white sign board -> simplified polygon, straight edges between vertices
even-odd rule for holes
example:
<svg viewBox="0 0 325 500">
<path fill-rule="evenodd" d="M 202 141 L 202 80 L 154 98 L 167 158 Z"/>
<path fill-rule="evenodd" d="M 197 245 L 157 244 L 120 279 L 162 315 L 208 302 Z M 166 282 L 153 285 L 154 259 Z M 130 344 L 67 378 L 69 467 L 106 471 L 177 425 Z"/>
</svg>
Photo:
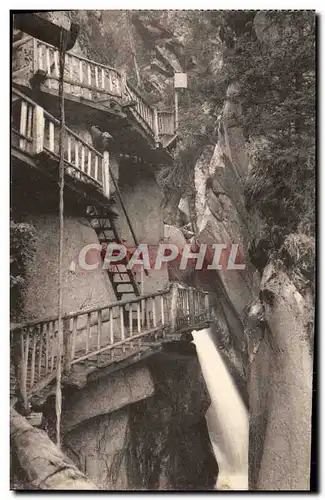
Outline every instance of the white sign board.
<svg viewBox="0 0 325 500">
<path fill-rule="evenodd" d="M 174 76 L 174 87 L 177 88 L 187 88 L 187 74 L 185 73 L 175 73 Z"/>
</svg>

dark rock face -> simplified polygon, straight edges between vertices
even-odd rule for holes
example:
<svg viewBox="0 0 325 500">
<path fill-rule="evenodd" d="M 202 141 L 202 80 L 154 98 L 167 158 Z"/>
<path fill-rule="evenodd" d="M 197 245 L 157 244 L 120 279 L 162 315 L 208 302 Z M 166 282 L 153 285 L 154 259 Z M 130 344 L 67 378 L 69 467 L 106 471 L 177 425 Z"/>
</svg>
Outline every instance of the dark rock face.
<svg viewBox="0 0 325 500">
<path fill-rule="evenodd" d="M 207 391 L 196 356 L 192 357 L 186 356 L 181 357 L 159 356 L 151 362 L 152 373 L 157 385 L 157 391 L 155 396 L 132 406 L 130 412 L 131 449 L 129 466 L 133 471 L 134 487 L 138 489 L 194 490 L 213 489 L 215 484 L 218 470 L 209 439 L 204 415 L 210 404 L 210 398 Z"/>
<path fill-rule="evenodd" d="M 216 483 L 218 468 L 210 442 L 205 419 L 205 414 L 210 404 L 210 399 L 195 351 L 187 350 L 185 354 L 178 352 L 168 352 L 151 357 L 147 363 L 155 388 L 154 394 L 140 401 L 125 401 L 124 406 L 116 410 L 110 410 L 106 413 L 84 421 L 65 434 L 64 439 L 64 449 L 77 466 L 103 490 L 213 490 Z M 141 383 L 141 380 L 128 382 L 132 391 L 137 389 L 131 385 Z"/>
</svg>

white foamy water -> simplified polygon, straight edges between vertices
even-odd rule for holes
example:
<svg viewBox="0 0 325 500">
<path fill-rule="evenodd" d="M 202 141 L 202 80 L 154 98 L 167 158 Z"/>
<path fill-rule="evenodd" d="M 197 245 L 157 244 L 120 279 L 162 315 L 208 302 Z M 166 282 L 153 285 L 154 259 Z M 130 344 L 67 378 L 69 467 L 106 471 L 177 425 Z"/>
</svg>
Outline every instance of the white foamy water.
<svg viewBox="0 0 325 500">
<path fill-rule="evenodd" d="M 211 404 L 206 414 L 206 418 L 210 439 L 219 468 L 219 473 L 215 489 L 248 490 L 248 449 L 249 425 L 248 412 L 234 383 L 213 341 L 210 328 L 198 331 L 192 331 L 193 337 L 202 371 L 211 399 Z"/>
</svg>

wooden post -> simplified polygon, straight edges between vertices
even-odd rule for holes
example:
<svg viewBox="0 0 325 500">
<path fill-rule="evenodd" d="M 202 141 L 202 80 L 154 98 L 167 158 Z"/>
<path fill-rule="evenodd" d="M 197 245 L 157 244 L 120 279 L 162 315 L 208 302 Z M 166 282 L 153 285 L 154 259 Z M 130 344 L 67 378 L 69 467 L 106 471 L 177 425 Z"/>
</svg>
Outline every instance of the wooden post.
<svg viewBox="0 0 325 500">
<path fill-rule="evenodd" d="M 38 154 L 42 152 L 44 148 L 44 131 L 45 127 L 44 114 L 44 109 L 37 105 L 34 107 L 33 132 L 33 141 L 32 145 L 33 149 L 33 154 Z"/>
<path fill-rule="evenodd" d="M 110 198 L 110 180 L 109 159 L 109 153 L 108 151 L 104 151 L 103 156 L 103 160 L 102 164 L 103 168 L 103 189 L 104 195 L 108 198 Z"/>
<path fill-rule="evenodd" d="M 210 312 L 209 297 L 208 293 L 205 293 L 204 301 L 205 305 L 205 313 L 207 316 L 209 320 L 210 318 Z"/>
<path fill-rule="evenodd" d="M 173 283 L 172 285 L 171 292 L 171 322 L 172 332 L 175 332 L 177 325 L 177 307 L 178 291 L 178 287 L 177 283 Z"/>
<path fill-rule="evenodd" d="M 101 348 L 101 342 L 102 324 L 102 312 L 100 309 L 97 314 L 98 314 L 97 333 L 97 350 L 99 351 Z M 97 366 L 99 366 L 100 360 L 100 354 L 98 354 L 97 357 Z"/>
<path fill-rule="evenodd" d="M 69 372 L 71 368 L 71 363 L 72 359 L 71 354 L 71 336 L 70 323 L 70 319 L 63 319 L 63 326 L 62 324 L 63 332 L 64 352 L 65 360 L 64 364 L 66 372 Z M 58 351 L 59 353 L 59 348 Z"/>
<path fill-rule="evenodd" d="M 112 345 L 114 342 L 114 323 L 113 312 L 113 308 L 110 308 L 109 313 L 110 332 L 110 344 Z"/>
<path fill-rule="evenodd" d="M 55 138 L 54 123 L 51 121 L 49 121 L 49 150 L 53 152 L 55 152 Z"/>
<path fill-rule="evenodd" d="M 34 38 L 33 41 L 33 72 L 34 76 L 35 74 L 39 68 L 38 67 L 38 42 L 36 38 Z"/>
<path fill-rule="evenodd" d="M 162 295 L 161 298 L 161 320 L 163 326 L 165 324 L 165 320 L 164 303 L 164 295 Z"/>
<path fill-rule="evenodd" d="M 21 102 L 20 127 L 20 133 L 24 136 L 26 136 L 27 128 L 27 104 L 23 99 Z M 19 142 L 19 145 L 20 149 L 25 150 L 26 148 L 26 139 L 21 138 Z"/>
<path fill-rule="evenodd" d="M 154 107 L 153 110 L 153 127 L 155 138 L 155 142 L 157 147 L 158 146 L 159 140 L 159 135 L 158 118 L 158 112 L 156 107 Z"/>
<path fill-rule="evenodd" d="M 20 354 L 21 355 L 17 356 L 19 360 L 18 365 L 18 377 L 19 389 L 23 402 L 24 406 L 26 410 L 28 409 L 27 386 L 27 365 L 28 361 L 26 358 L 25 346 L 24 339 L 24 335 L 22 330 L 20 333 Z M 27 342 L 27 337 L 26 340 Z"/>
<path fill-rule="evenodd" d="M 192 324 L 193 324 L 193 318 L 195 315 L 195 310 L 194 297 L 193 290 L 191 287 L 188 292 L 189 294 L 189 323 Z"/>
</svg>

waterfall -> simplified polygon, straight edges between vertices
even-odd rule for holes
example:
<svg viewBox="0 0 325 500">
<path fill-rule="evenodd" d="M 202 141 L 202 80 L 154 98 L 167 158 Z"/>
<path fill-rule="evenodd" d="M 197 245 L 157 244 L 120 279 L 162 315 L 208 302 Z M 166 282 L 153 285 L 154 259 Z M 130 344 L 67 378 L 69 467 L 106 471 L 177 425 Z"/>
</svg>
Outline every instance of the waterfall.
<svg viewBox="0 0 325 500">
<path fill-rule="evenodd" d="M 211 399 L 211 404 L 206 414 L 207 425 L 211 443 L 219 468 L 219 473 L 215 489 L 248 490 L 248 447 L 249 425 L 248 412 L 219 352 L 213 341 L 210 328 L 192 332 L 192 333 L 202 371 Z"/>
</svg>

